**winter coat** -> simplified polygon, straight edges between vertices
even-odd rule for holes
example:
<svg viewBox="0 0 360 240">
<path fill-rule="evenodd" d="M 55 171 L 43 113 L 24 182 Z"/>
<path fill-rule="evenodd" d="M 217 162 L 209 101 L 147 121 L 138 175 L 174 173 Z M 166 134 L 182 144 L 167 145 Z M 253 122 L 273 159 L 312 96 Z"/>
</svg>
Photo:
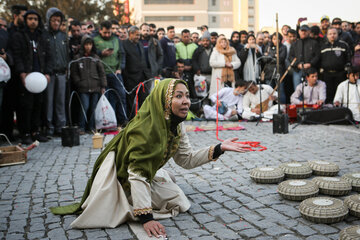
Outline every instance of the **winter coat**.
<svg viewBox="0 0 360 240">
<path fill-rule="evenodd" d="M 160 75 L 162 69 L 163 59 L 163 52 L 160 43 L 157 39 L 153 38 L 150 38 L 148 48 L 148 58 L 150 66 L 151 72 L 151 76 L 154 77 Z"/>
<path fill-rule="evenodd" d="M 68 61 L 69 61 L 67 45 L 67 34 L 59 30 L 55 31 L 50 28 L 50 18 L 56 13 L 60 15 L 62 20 L 64 19 L 64 18 L 60 10 L 54 7 L 48 10 L 46 16 L 47 20 L 48 30 L 44 32 L 44 37 L 49 44 L 51 56 L 53 60 L 53 66 L 52 73 L 64 73 L 67 69 Z"/>
<path fill-rule="evenodd" d="M 139 83 L 151 78 L 151 72 L 147 67 L 143 45 L 139 42 L 135 43 L 127 39 L 123 43 L 126 61 L 125 68 L 123 74 L 125 88 L 129 91 L 136 87 Z M 139 52 L 140 49 L 141 55 Z"/>
<path fill-rule="evenodd" d="M 211 83 L 210 88 L 210 95 L 216 92 L 216 84 L 217 78 L 221 78 L 222 74 L 222 70 L 225 66 L 225 56 L 217 51 L 216 48 L 214 48 L 209 61 L 210 65 L 212 68 Z M 231 64 L 232 64 L 234 70 L 238 69 L 241 65 L 241 63 L 236 53 L 232 55 L 232 60 Z"/>
<path fill-rule="evenodd" d="M 277 66 L 276 57 L 276 46 L 272 44 L 267 46 L 264 52 L 268 54 L 266 55 L 273 58 L 272 59 L 268 58 L 264 58 L 263 60 L 264 66 L 265 79 L 267 80 L 271 80 L 272 76 L 273 76 L 274 70 Z M 281 44 L 279 44 L 279 72 L 281 76 L 284 73 L 285 69 L 285 61 L 287 54 L 287 49 L 285 45 Z"/>
<path fill-rule="evenodd" d="M 326 71 L 344 71 L 345 65 L 351 62 L 351 52 L 347 44 L 340 40 L 336 40 L 333 45 L 328 41 L 323 42 L 321 45 L 321 56 L 320 60 L 321 68 L 322 68 Z"/>
<path fill-rule="evenodd" d="M 30 42 L 30 31 L 26 25 L 25 27 L 14 33 L 12 37 L 12 41 L 10 45 L 13 54 L 14 66 L 15 71 L 17 74 L 24 73 L 29 73 L 33 72 L 33 46 Z M 43 31 L 41 19 L 40 15 L 36 11 L 30 10 L 24 15 L 24 20 L 26 20 L 27 15 L 32 14 L 38 15 L 39 21 L 39 25 L 35 32 L 37 38 L 35 41 L 36 49 L 39 58 L 40 72 L 44 74 L 50 74 L 52 70 L 52 61 L 49 44 L 43 36 Z"/>
<path fill-rule="evenodd" d="M 83 93 L 91 93 L 96 92 L 100 94 L 101 88 L 106 88 L 107 85 L 106 76 L 103 65 L 99 58 L 93 50 L 89 57 L 90 58 L 84 58 L 84 43 L 86 39 L 92 39 L 86 34 L 81 41 L 81 47 L 78 55 L 74 56 L 74 61 L 71 65 L 71 77 L 73 85 L 78 92 Z M 93 49 L 95 48 L 93 45 Z"/>
<path fill-rule="evenodd" d="M 294 69 L 297 73 L 299 70 L 297 67 L 298 64 L 303 63 L 310 63 L 312 67 L 316 67 L 317 69 L 320 58 L 320 47 L 316 41 L 312 39 L 308 38 L 304 39 L 299 39 L 294 43 L 291 45 L 290 50 L 289 59 L 291 63 L 295 57 L 296 59 L 294 66 Z"/>
<path fill-rule="evenodd" d="M 162 68 L 167 68 L 165 67 L 174 68 L 176 65 L 176 50 L 174 42 L 170 40 L 167 36 L 164 36 L 160 41 L 161 46 L 163 51 L 163 61 Z"/>
<path fill-rule="evenodd" d="M 213 49 L 211 46 L 209 56 L 206 52 L 204 47 L 200 46 L 195 50 L 195 51 L 192 57 L 192 68 L 195 74 L 199 69 L 201 72 L 201 74 L 205 74 L 210 75 L 212 71 L 212 67 L 211 67 L 209 62 L 211 54 L 212 54 Z"/>
</svg>

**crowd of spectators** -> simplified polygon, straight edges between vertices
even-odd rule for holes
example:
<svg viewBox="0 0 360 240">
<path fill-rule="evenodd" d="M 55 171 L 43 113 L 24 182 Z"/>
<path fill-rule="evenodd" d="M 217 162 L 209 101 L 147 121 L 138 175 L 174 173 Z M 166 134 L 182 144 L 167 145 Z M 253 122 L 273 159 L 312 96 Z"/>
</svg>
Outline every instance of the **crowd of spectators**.
<svg viewBox="0 0 360 240">
<path fill-rule="evenodd" d="M 360 66 L 360 22 L 352 23 L 336 17 L 331 20 L 328 16 L 321 17 L 319 26 L 315 25 L 310 27 L 301 23 L 304 19 L 300 18 L 295 29 L 287 25 L 283 26 L 278 36 L 267 31 L 257 32 L 241 30 L 232 32 L 230 39 L 220 32 L 210 31 L 206 25 L 201 26 L 201 34 L 184 29 L 177 32 L 174 26 L 158 27 L 153 24 L 143 23 L 139 26 L 122 26 L 116 20 L 101 22 L 97 28 L 93 22 L 80 22 L 75 19 L 66 19 L 61 11 L 55 7 L 48 9 L 45 22 L 37 12 L 16 4 L 12 9 L 13 20 L 9 25 L 4 19 L 0 19 L 0 43 L 1 57 L 10 65 L 12 76 L 8 83 L 0 82 L 1 131 L 13 139 L 14 115 L 16 113 L 16 126 L 19 130 L 21 139 L 24 144 L 30 144 L 33 140 L 46 141 L 52 136 L 61 134 L 61 130 L 68 122 L 69 114 L 73 114 L 74 123 L 79 126 L 81 133 L 95 128 L 93 113 L 98 99 L 108 89 L 114 89 L 105 93 L 115 111 L 119 127 L 124 125 L 135 116 L 136 107 L 140 108 L 156 82 L 146 80 L 172 77 L 184 79 L 188 84 L 192 105 L 191 110 L 200 117 L 215 118 L 214 106 L 217 92 L 223 101 L 219 101 L 219 107 L 226 107 L 220 119 L 242 118 L 242 112 L 248 111 L 245 115 L 259 114 L 256 102 L 251 102 L 257 95 L 259 88 L 268 97 L 280 104 L 291 103 L 298 104 L 306 100 L 310 92 L 301 93 L 300 84 L 306 84 L 306 91 L 311 91 L 316 87 L 321 92 L 312 102 L 319 104 L 333 104 L 335 100 L 337 106 L 345 104 L 345 100 L 334 99 L 338 85 L 347 79 L 356 86 L 351 96 L 352 104 L 360 102 L 358 86 L 358 72 L 355 68 Z M 41 72 L 47 77 L 48 85 L 45 91 L 37 94 L 29 92 L 25 87 L 25 77 L 32 72 Z M 79 94 L 82 107 L 87 115 L 75 104 L 71 113 L 66 112 L 70 91 L 75 91 Z M 271 93 L 279 78 L 289 68 L 288 74 L 280 86 L 280 96 Z M 277 52 L 279 52 L 279 73 L 277 74 Z M 352 109 L 354 116 L 359 116 L 356 107 Z M 259 81 L 265 85 L 262 89 L 256 85 Z M 289 67 L 294 60 L 293 67 Z"/>
</svg>

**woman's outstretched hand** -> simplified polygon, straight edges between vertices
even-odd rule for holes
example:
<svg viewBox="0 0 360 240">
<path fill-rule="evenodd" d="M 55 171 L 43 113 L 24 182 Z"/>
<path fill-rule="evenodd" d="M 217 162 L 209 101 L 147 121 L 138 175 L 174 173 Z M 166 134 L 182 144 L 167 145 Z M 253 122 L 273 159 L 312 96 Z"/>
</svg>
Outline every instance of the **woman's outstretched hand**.
<svg viewBox="0 0 360 240">
<path fill-rule="evenodd" d="M 221 150 L 224 151 L 228 151 L 243 152 L 241 153 L 250 151 L 249 146 L 247 145 L 242 144 L 234 142 L 239 139 L 237 138 L 232 138 L 230 139 L 226 139 L 221 145 Z"/>
<path fill-rule="evenodd" d="M 143 226 L 149 237 L 152 237 L 153 234 L 157 239 L 159 236 L 163 236 L 166 237 L 165 227 L 157 221 L 153 220 L 150 221 L 145 223 Z"/>
</svg>

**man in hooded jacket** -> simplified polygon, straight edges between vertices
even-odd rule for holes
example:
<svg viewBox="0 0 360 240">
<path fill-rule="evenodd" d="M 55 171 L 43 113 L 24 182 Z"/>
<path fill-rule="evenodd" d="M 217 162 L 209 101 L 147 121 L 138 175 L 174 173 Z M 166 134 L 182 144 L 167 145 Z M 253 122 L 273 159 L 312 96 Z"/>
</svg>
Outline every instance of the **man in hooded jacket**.
<svg viewBox="0 0 360 240">
<path fill-rule="evenodd" d="M 67 34 L 59 30 L 64 18 L 64 16 L 58 8 L 53 7 L 48 9 L 46 17 L 48 28 L 44 35 L 50 46 L 52 62 L 53 62 L 51 71 L 50 82 L 48 85 L 46 93 L 46 115 L 47 135 L 51 136 L 54 134 L 59 135 L 61 132 L 61 128 L 66 125 L 65 97 L 66 91 L 66 73 L 68 61 L 67 40 Z"/>
<path fill-rule="evenodd" d="M 22 135 L 22 144 L 31 144 L 33 140 L 43 141 L 44 142 L 48 140 L 45 137 L 40 135 L 39 130 L 41 123 L 41 111 L 43 103 L 43 93 L 30 93 L 25 87 L 25 79 L 28 74 L 32 72 L 42 72 L 46 77 L 49 84 L 50 79 L 49 74 L 51 71 L 51 59 L 49 46 L 43 34 L 43 27 L 40 16 L 35 10 L 28 10 L 24 16 L 24 20 L 25 24 L 24 28 L 14 33 L 11 48 L 14 58 L 14 65 L 15 71 L 20 77 L 19 89 L 20 93 L 20 109 L 18 118 L 20 124 L 19 128 Z"/>
</svg>

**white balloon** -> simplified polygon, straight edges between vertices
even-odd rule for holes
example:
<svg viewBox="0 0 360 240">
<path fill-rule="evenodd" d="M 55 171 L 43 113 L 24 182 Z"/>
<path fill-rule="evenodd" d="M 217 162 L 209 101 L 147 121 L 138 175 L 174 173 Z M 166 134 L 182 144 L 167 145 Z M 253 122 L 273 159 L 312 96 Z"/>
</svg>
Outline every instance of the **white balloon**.
<svg viewBox="0 0 360 240">
<path fill-rule="evenodd" d="M 28 74 L 25 79 L 25 87 L 29 92 L 34 93 L 40 93 L 45 90 L 45 89 L 47 86 L 47 80 L 44 74 L 43 74 L 39 72 L 33 72 L 29 74 Z"/>
</svg>

